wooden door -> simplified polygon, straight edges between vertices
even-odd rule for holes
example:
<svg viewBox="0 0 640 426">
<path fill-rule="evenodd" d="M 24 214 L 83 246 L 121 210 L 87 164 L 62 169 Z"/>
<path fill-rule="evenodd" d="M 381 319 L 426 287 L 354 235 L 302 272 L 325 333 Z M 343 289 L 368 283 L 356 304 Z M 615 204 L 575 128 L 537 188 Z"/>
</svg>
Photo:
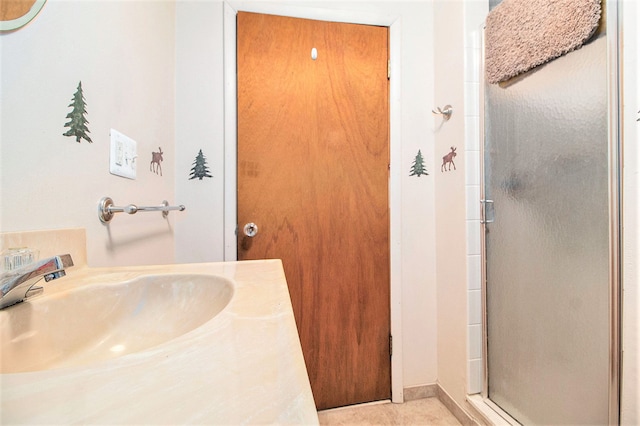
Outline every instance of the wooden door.
<svg viewBox="0 0 640 426">
<path fill-rule="evenodd" d="M 237 25 L 238 107 L 238 259 L 280 258 L 283 262 L 303 351 L 317 408 L 321 409 L 390 398 L 390 280 L 388 184 L 389 168 L 389 133 L 388 28 L 327 22 L 240 12 Z M 242 228 L 248 223 L 256 223 L 259 232 L 252 238 L 245 236 Z"/>
</svg>

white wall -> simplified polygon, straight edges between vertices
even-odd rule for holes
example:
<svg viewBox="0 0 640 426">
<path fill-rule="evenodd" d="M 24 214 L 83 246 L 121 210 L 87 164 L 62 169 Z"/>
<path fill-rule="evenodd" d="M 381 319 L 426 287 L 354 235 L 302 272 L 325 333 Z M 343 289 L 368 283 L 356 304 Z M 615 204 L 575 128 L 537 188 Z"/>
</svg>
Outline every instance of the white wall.
<svg viewBox="0 0 640 426">
<path fill-rule="evenodd" d="M 223 37 L 223 2 L 179 1 L 176 7 L 176 80 L 176 198 L 190 208 L 176 218 L 176 262 L 181 263 L 215 261 L 224 261 L 223 229 L 224 197 L 224 134 Z M 190 171 L 200 149 L 207 160 L 212 178 L 190 179 Z"/>
<path fill-rule="evenodd" d="M 466 266 L 465 183 L 466 157 L 464 137 L 464 51 L 463 2 L 436 1 L 434 7 L 435 22 L 433 27 L 435 47 L 435 104 L 441 106 L 448 104 L 453 106 L 453 114 L 450 120 L 435 128 L 434 156 L 440 159 L 450 151 L 450 147 L 456 147 L 457 155 L 455 159 L 457 170 L 441 172 L 439 162 L 434 171 L 436 187 L 435 197 L 436 213 L 436 253 L 438 324 L 438 382 L 456 402 L 464 401 L 467 377 L 467 307 Z M 434 127 L 439 122 L 435 118 Z"/>
<path fill-rule="evenodd" d="M 97 214 L 98 200 L 104 196 L 111 196 L 117 204 L 157 205 L 164 199 L 174 203 L 174 70 L 175 66 L 174 39 L 175 6 L 172 2 L 160 1 L 151 2 L 79 1 L 49 0 L 35 20 L 20 30 L 0 35 L 1 91 L 0 189 L 2 197 L 0 208 L 0 230 L 5 231 L 39 230 L 72 227 L 86 227 L 88 240 L 88 261 L 90 265 L 121 265 L 174 262 L 173 232 L 170 221 L 163 220 L 160 214 L 142 213 L 128 217 L 116 216 L 108 227 L 99 222 Z M 109 174 L 109 128 L 115 128 L 138 142 L 138 178 L 134 181 Z M 92 144 L 63 136 L 69 105 L 80 80 L 83 86 Z M 163 177 L 148 171 L 152 151 L 157 151 L 159 146 L 164 150 Z"/>
</svg>

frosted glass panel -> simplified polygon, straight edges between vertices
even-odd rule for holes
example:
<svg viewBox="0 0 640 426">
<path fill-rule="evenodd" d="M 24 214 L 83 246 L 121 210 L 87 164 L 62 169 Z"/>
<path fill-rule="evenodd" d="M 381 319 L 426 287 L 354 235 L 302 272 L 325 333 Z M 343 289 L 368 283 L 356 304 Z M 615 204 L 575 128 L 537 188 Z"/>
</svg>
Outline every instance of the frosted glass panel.
<svg viewBox="0 0 640 426">
<path fill-rule="evenodd" d="M 488 373 L 489 398 L 523 424 L 604 424 L 608 423 L 609 331 L 608 161 L 606 38 L 602 36 L 586 46 L 529 73 L 507 86 L 487 85 L 485 89 L 485 198 L 495 200 L 489 216 L 496 216 L 486 232 Z"/>
</svg>

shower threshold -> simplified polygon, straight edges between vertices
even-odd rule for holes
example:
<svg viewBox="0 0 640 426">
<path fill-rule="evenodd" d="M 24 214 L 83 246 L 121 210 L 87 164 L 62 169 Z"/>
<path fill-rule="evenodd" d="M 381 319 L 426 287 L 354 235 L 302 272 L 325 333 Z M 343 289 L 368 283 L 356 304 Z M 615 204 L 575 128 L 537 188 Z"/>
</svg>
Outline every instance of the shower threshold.
<svg viewBox="0 0 640 426">
<path fill-rule="evenodd" d="M 467 395 L 466 399 L 469 403 L 476 411 L 479 416 L 483 418 L 486 423 L 498 426 L 520 426 L 520 423 L 514 419 L 497 405 L 487 398 L 486 399 L 480 393 L 476 394 Z"/>
</svg>

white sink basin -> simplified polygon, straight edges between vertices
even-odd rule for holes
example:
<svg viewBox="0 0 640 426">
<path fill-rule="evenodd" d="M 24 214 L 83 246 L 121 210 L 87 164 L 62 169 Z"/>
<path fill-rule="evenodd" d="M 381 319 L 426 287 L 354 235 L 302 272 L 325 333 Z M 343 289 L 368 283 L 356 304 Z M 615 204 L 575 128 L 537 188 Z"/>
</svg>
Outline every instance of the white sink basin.
<svg viewBox="0 0 640 426">
<path fill-rule="evenodd" d="M 123 283 L 85 285 L 71 290 L 47 296 L 46 284 L 44 296 L 0 311 L 0 374 L 36 371 L 89 364 L 149 349 L 174 339 L 195 329 L 213 318 L 227 306 L 234 294 L 234 283 L 225 277 L 212 275 L 173 274 L 169 275 L 147 275 Z"/>
</svg>

